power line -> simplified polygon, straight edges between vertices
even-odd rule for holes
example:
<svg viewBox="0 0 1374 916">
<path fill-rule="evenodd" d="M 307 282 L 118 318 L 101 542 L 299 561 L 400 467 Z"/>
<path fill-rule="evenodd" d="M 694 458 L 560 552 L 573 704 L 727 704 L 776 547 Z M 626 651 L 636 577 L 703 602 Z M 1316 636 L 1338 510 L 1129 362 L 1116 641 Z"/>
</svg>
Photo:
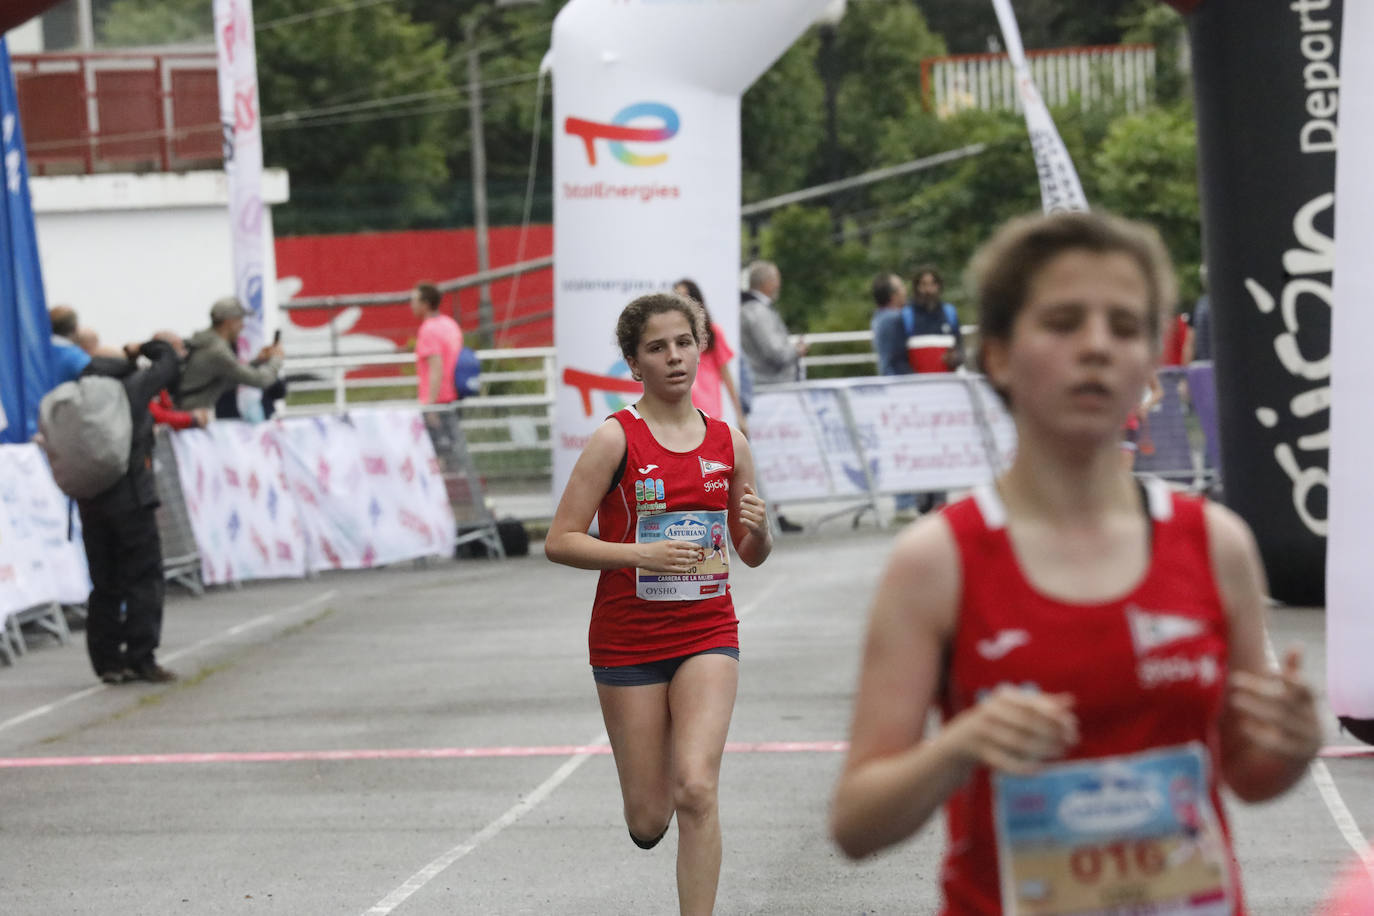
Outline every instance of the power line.
<svg viewBox="0 0 1374 916">
<path fill-rule="evenodd" d="M 288 16 L 255 25 L 255 32 L 278 28 L 302 22 L 358 10 L 387 3 L 391 3 L 395 0 L 353 0 L 353 2 L 344 3 L 307 12 Z"/>
</svg>

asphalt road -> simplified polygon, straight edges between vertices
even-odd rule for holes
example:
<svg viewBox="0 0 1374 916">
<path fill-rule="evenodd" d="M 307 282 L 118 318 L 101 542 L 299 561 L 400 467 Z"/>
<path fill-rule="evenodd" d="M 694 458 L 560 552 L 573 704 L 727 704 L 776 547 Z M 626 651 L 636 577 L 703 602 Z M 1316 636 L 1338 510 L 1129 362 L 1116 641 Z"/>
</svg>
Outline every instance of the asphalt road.
<svg viewBox="0 0 1374 916">
<path fill-rule="evenodd" d="M 38 645 L 0 678 L 0 912 L 11 914 L 606 914 L 675 912 L 673 831 L 655 851 L 641 852 L 626 837 L 612 760 L 580 749 L 605 740 L 584 650 L 595 574 L 553 566 L 539 555 L 501 562 L 469 560 L 221 590 L 198 599 L 174 594 L 167 609 L 162 659 L 184 676 L 178 685 L 102 687 L 94 681 L 81 646 Z M 825 811 L 845 734 L 869 594 L 892 535 L 837 520 L 810 534 L 786 537 L 765 567 L 735 572 L 743 645 L 741 686 L 721 786 L 725 850 L 718 914 L 901 914 L 934 912 L 943 830 L 933 824 L 912 842 L 858 866 L 843 860 L 824 835 Z M 1348 839 L 1374 838 L 1374 757 L 1329 759 L 1287 797 L 1264 806 L 1229 805 L 1252 914 L 1312 914 L 1341 871 L 1357 860 Z M 1303 644 L 1315 683 L 1322 684 L 1322 611 L 1282 609 L 1271 616 L 1275 644 Z M 1332 729 L 1331 746 L 1355 745 Z"/>
</svg>

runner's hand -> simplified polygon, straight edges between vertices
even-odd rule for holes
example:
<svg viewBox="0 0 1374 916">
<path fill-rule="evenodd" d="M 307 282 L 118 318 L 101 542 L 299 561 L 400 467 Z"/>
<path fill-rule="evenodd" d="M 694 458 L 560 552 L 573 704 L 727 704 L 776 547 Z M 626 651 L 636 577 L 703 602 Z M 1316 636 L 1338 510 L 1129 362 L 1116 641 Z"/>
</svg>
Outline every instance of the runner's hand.
<svg viewBox="0 0 1374 916">
<path fill-rule="evenodd" d="M 1228 702 L 1238 721 L 1241 732 L 1255 745 L 1274 754 L 1304 762 L 1312 759 L 1321 748 L 1322 733 L 1316 712 L 1313 693 L 1301 674 L 1302 654 L 1299 648 L 1290 648 L 1285 654 L 1281 671 L 1262 674 L 1240 671 L 1231 673 Z"/>
<path fill-rule="evenodd" d="M 768 528 L 766 505 L 750 484 L 745 484 L 743 496 L 741 497 L 739 515 L 741 523 L 752 533 L 761 536 L 767 535 Z"/>
<path fill-rule="evenodd" d="M 968 759 L 994 769 L 1018 775 L 1034 775 L 1044 762 L 1061 758 L 1079 739 L 1077 718 L 1072 711 L 1073 697 L 1069 694 L 1050 695 L 1031 690 L 1003 685 L 954 719 L 947 728 L 956 745 Z"/>
<path fill-rule="evenodd" d="M 661 573 L 680 574 L 688 573 L 691 568 L 703 562 L 705 557 L 705 549 L 694 543 L 665 539 L 654 543 L 640 546 L 641 559 L 637 564 L 639 568 Z"/>
</svg>

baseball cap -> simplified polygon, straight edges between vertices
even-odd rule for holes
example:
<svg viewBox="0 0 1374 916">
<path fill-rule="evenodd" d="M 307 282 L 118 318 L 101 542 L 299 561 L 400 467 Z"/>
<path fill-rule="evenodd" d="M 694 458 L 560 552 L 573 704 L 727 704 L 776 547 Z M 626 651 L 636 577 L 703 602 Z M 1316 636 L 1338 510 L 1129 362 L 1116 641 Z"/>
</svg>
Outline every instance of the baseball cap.
<svg viewBox="0 0 1374 916">
<path fill-rule="evenodd" d="M 232 295 L 218 300 L 211 306 L 210 315 L 212 323 L 220 323 L 224 321 L 246 316 L 246 311 L 238 299 Z"/>
</svg>

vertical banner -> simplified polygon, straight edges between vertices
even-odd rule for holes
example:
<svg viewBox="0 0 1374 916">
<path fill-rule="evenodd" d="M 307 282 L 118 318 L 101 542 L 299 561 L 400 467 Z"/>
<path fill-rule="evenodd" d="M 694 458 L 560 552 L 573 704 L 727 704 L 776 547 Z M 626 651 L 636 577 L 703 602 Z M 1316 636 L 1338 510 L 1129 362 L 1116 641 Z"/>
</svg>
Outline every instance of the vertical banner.
<svg viewBox="0 0 1374 916">
<path fill-rule="evenodd" d="M 241 357 L 256 351 L 265 341 L 264 293 L 265 209 L 261 191 L 263 162 L 252 0 L 214 0 L 214 18 L 219 68 L 219 86 L 224 162 L 228 182 L 235 293 L 248 312 L 239 345 Z"/>
<path fill-rule="evenodd" d="M 50 355 L 50 328 L 43 290 L 28 182 L 28 170 L 7 44 L 0 36 L 0 442 L 19 443 L 28 441 L 37 431 L 38 403 L 52 386 L 53 376 Z"/>
<path fill-rule="evenodd" d="M 1203 0 L 1189 16 L 1195 85 L 1206 258 L 1213 311 L 1214 355 L 1225 501 L 1254 528 L 1274 597 L 1292 604 L 1322 605 L 1328 514 L 1328 462 L 1330 445 L 1332 278 L 1335 254 L 1334 195 L 1338 108 L 1352 96 L 1340 92 L 1339 51 L 1342 3 L 1277 0 Z"/>
<path fill-rule="evenodd" d="M 1336 173 L 1336 234 L 1334 298 L 1339 307 L 1332 311 L 1331 431 L 1329 540 L 1327 556 L 1326 628 L 1328 699 L 1333 710 L 1353 733 L 1374 744 L 1374 667 L 1369 664 L 1370 649 L 1374 646 L 1374 566 L 1369 561 L 1369 523 L 1374 517 L 1374 424 L 1370 423 L 1368 401 L 1374 393 L 1374 363 L 1367 356 L 1368 345 L 1374 338 L 1374 263 L 1368 255 L 1374 240 L 1374 175 L 1368 165 L 1374 161 L 1374 59 L 1363 53 L 1345 53 L 1339 154 Z M 1343 50 L 1368 49 L 1374 42 L 1374 7 L 1367 3 L 1352 3 L 1346 11 L 1342 38 Z"/>
<path fill-rule="evenodd" d="M 1074 165 L 1030 72 L 1025 56 L 1018 24 L 1009 0 L 992 0 L 1010 59 L 1014 68 L 1017 86 L 1039 176 L 1043 209 L 1046 214 L 1063 211 L 1087 211 L 1089 207 Z"/>
<path fill-rule="evenodd" d="M 551 55 L 555 74 L 554 124 L 555 342 L 558 351 L 553 490 L 560 493 L 583 446 L 604 417 L 637 398 L 642 389 L 633 381 L 614 341 L 614 322 L 626 303 L 641 294 L 666 290 L 684 275 L 699 282 L 711 313 L 738 350 L 738 289 L 740 238 L 740 96 L 827 5 L 827 0 L 754 0 L 748 3 L 626 3 L 621 0 L 570 0 L 555 20 Z"/>
</svg>

